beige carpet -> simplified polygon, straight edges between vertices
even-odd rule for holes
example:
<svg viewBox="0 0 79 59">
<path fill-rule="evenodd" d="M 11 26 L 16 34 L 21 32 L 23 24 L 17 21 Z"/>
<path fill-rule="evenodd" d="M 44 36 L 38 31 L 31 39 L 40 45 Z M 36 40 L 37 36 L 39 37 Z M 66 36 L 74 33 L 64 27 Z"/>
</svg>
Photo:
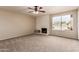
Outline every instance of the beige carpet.
<svg viewBox="0 0 79 59">
<path fill-rule="evenodd" d="M 0 51 L 5 52 L 5 51 L 8 52 L 67 52 L 65 51 L 69 52 L 67 51 L 73 52 L 71 51 L 75 52 L 73 51 L 79 51 L 79 41 L 77 40 L 70 39 L 53 36 L 49 36 L 37 35 L 29 35 L 31 36 L 26 36 L 12 39 L 8 39 L 6 40 L 0 41 Z"/>
</svg>

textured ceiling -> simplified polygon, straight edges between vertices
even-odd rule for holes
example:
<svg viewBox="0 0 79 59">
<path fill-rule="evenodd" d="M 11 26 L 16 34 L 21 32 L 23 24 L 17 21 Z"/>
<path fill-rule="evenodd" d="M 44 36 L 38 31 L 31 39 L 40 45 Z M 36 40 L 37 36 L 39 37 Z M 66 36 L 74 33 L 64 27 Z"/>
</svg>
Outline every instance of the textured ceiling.
<svg viewBox="0 0 79 59">
<path fill-rule="evenodd" d="M 0 9 L 4 9 L 5 10 L 17 12 L 27 14 L 31 15 L 36 16 L 47 14 L 53 14 L 62 12 L 66 11 L 73 10 L 78 8 L 78 6 L 41 6 L 44 8 L 42 9 L 46 11 L 46 13 L 32 14 L 34 13 L 28 13 L 28 11 L 31 11 L 26 7 L 34 7 L 32 6 L 0 6 Z"/>
</svg>

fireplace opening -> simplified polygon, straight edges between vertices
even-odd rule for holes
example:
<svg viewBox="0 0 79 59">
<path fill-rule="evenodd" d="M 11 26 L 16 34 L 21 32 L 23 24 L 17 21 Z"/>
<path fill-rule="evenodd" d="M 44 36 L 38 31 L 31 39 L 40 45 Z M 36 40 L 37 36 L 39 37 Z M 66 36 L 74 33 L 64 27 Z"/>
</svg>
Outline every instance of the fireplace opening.
<svg viewBox="0 0 79 59">
<path fill-rule="evenodd" d="M 47 33 L 47 28 L 41 28 L 42 33 Z"/>
</svg>

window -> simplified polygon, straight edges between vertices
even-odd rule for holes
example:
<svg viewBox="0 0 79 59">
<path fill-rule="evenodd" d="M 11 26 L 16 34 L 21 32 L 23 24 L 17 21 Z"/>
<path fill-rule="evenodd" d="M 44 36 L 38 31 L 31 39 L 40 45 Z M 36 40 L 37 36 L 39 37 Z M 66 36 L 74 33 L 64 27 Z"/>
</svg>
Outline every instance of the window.
<svg viewBox="0 0 79 59">
<path fill-rule="evenodd" d="M 56 16 L 52 18 L 52 30 L 72 30 L 73 23 L 73 19 L 72 15 L 65 15 L 61 16 Z"/>
<path fill-rule="evenodd" d="M 53 21 L 52 26 L 53 24 L 53 30 L 61 30 L 61 16 L 56 16 L 58 17 L 53 17 L 52 23 Z"/>
</svg>

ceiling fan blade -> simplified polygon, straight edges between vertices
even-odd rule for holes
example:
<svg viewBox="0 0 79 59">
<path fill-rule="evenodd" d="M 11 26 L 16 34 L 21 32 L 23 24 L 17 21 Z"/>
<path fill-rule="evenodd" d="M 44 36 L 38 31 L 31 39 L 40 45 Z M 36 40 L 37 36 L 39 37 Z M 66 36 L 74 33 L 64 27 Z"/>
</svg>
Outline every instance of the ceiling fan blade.
<svg viewBox="0 0 79 59">
<path fill-rule="evenodd" d="M 27 8 L 33 10 L 35 10 L 33 8 L 29 7 Z"/>
<path fill-rule="evenodd" d="M 43 7 L 39 7 L 39 9 L 43 9 Z"/>
<path fill-rule="evenodd" d="M 32 11 L 27 12 L 30 13 L 34 11 Z"/>
<path fill-rule="evenodd" d="M 47 11 L 38 11 L 41 12 L 45 13 Z"/>
</svg>

